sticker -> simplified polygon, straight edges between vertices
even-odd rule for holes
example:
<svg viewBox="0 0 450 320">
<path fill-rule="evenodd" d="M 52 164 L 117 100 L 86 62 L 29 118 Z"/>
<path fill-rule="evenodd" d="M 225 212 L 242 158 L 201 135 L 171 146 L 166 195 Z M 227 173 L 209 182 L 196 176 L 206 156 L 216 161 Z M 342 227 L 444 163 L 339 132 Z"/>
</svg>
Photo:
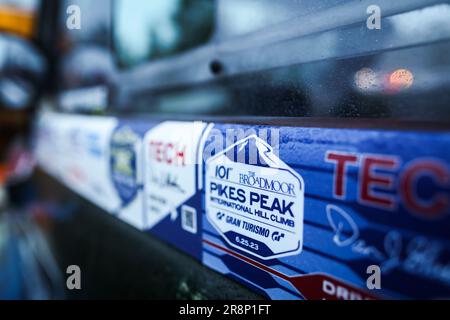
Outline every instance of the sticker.
<svg viewBox="0 0 450 320">
<path fill-rule="evenodd" d="M 288 166 L 275 155 L 271 146 L 256 136 L 253 135 L 236 143 L 208 160 L 206 164 L 206 179 L 205 202 L 207 218 L 229 244 L 234 247 L 264 260 L 295 255 L 301 252 L 303 239 L 303 226 L 304 184 L 302 177 Z M 234 161 L 235 155 L 239 156 L 244 150 L 257 152 L 262 165 L 255 165 Z"/>
<path fill-rule="evenodd" d="M 117 125 L 117 119 L 110 117 L 68 115 L 48 112 L 40 115 L 37 148 L 36 152 L 39 164 L 68 187 L 108 212 L 115 212 L 120 206 L 120 201 L 116 194 L 114 186 L 110 178 L 110 141 L 112 132 Z"/>
<path fill-rule="evenodd" d="M 273 276 L 283 280 L 288 283 L 300 293 L 303 298 L 310 300 L 374 300 L 380 298 L 366 290 L 363 290 L 339 279 L 333 277 L 327 274 L 317 273 L 312 273 L 305 275 L 298 275 L 290 276 L 284 273 L 271 268 L 259 262 L 244 256 L 238 253 L 221 246 L 216 243 L 206 240 L 205 239 L 204 243 L 215 249 L 228 254 L 243 262 L 255 267 L 259 270 L 267 273 Z"/>
<path fill-rule="evenodd" d="M 293 285 L 293 286 L 299 290 L 304 298 L 308 300 L 376 300 L 380 298 L 375 295 L 367 290 L 363 290 L 334 277 L 324 274 L 319 273 L 317 274 L 312 273 L 312 274 L 294 277 L 290 281 Z"/>
<path fill-rule="evenodd" d="M 437 299 L 450 296 L 450 257 L 448 228 L 450 223 L 450 135 L 446 132 L 412 132 L 400 131 L 251 126 L 216 124 L 205 145 L 205 150 L 224 150 L 226 144 L 239 142 L 205 162 L 205 203 L 203 225 L 203 264 L 238 281 L 271 299 L 370 299 L 383 298 L 406 299 Z M 244 181 L 254 186 L 256 182 L 249 182 L 250 175 L 267 185 L 271 178 L 291 182 L 279 172 L 262 174 L 254 167 L 285 168 L 296 171 L 305 183 L 304 210 L 300 226 L 304 231 L 299 241 L 304 243 L 299 254 L 275 255 L 283 250 L 294 250 L 290 240 L 278 252 L 270 237 L 266 238 L 242 228 L 244 219 L 240 216 L 254 218 L 256 210 L 247 200 L 250 191 L 239 184 Z M 250 159 L 255 154 L 242 152 L 251 145 L 265 145 L 255 137 L 242 140 L 245 136 L 236 133 L 253 132 L 263 141 L 269 142 L 268 130 L 279 131 L 278 140 L 270 133 L 270 145 L 281 160 L 277 166 L 265 165 Z M 371 288 L 372 266 L 379 269 L 380 288 Z M 261 242 L 273 251 L 275 256 L 265 255 L 251 247 L 261 246 Z M 265 205 L 272 209 L 284 206 L 273 205 L 273 198 L 267 198 Z M 269 148 L 260 148 L 257 152 L 264 162 L 265 149 L 271 155 Z M 260 198 L 255 197 L 258 210 L 272 212 L 260 209 Z"/>
<path fill-rule="evenodd" d="M 200 139 L 206 124 L 199 122 L 164 122 L 151 130 L 147 133 L 144 139 L 145 169 L 145 215 L 148 229 L 153 227 L 167 217 L 174 221 L 178 219 L 180 209 L 178 208 L 195 195 L 197 188 L 197 151 Z"/>
<path fill-rule="evenodd" d="M 94 203 L 124 220 L 187 253 L 209 267 L 272 299 L 370 299 L 383 298 L 406 299 L 440 299 L 450 296 L 450 238 L 448 233 L 450 222 L 450 134 L 446 132 L 413 132 L 401 131 L 248 126 L 226 124 L 206 125 L 202 123 L 166 122 L 159 124 L 134 120 L 120 121 L 107 117 L 87 117 L 49 113 L 38 117 L 36 152 L 39 165 L 66 185 Z M 372 266 L 379 266 L 381 288 L 374 290 L 369 287 Z M 206 162 L 199 161 L 205 155 Z"/>
<path fill-rule="evenodd" d="M 111 139 L 110 161 L 111 163 L 111 178 L 119 196 L 122 202 L 122 206 L 125 206 L 131 202 L 137 195 L 139 188 L 137 176 L 137 150 L 140 146 L 140 137 L 128 126 L 124 126 L 122 127 L 118 127 L 113 133 Z"/>
</svg>

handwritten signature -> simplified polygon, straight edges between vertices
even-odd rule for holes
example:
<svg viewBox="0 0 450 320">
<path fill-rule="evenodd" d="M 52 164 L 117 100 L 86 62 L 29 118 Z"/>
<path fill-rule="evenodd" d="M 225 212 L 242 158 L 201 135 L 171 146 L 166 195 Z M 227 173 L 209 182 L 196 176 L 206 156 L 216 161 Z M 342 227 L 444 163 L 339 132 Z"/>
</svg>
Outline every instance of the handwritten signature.
<svg viewBox="0 0 450 320">
<path fill-rule="evenodd" d="M 179 185 L 177 181 L 177 177 L 173 176 L 169 173 L 168 174 L 162 175 L 159 178 L 155 176 L 152 177 L 152 181 L 157 184 L 162 188 L 169 188 L 174 189 L 181 193 L 185 193 L 185 190 Z"/>
<path fill-rule="evenodd" d="M 388 273 L 395 268 L 400 268 L 409 273 L 418 275 L 443 281 L 450 286 L 450 263 L 446 264 L 439 262 L 442 252 L 445 248 L 439 242 L 431 241 L 424 237 L 416 237 L 406 242 L 398 231 L 391 231 L 386 234 L 382 248 L 370 245 L 364 240 L 360 238 L 360 232 L 358 226 L 350 215 L 340 207 L 333 205 L 328 205 L 326 209 L 328 221 L 334 232 L 333 241 L 338 247 L 350 247 L 353 252 L 376 259 L 384 273 Z"/>
</svg>

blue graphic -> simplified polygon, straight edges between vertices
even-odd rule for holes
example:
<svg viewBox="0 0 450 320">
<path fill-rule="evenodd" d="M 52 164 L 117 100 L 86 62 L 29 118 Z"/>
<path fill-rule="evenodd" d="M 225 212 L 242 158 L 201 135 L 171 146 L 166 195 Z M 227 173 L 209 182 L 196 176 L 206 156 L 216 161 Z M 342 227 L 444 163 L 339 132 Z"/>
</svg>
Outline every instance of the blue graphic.
<svg viewBox="0 0 450 320">
<path fill-rule="evenodd" d="M 223 146 L 215 154 L 230 146 L 225 137 L 232 132 L 251 132 L 258 135 L 277 151 L 280 159 L 303 177 L 305 190 L 303 232 L 303 249 L 299 254 L 270 260 L 259 259 L 251 252 L 255 247 L 247 246 L 250 240 L 242 235 L 231 232 L 221 234 L 206 216 L 204 206 L 203 231 L 203 262 L 210 267 L 273 299 L 314 297 L 308 290 L 313 290 L 337 299 L 362 297 L 349 289 L 383 298 L 410 298 L 429 299 L 450 297 L 450 133 L 404 132 L 376 130 L 338 129 L 249 126 L 220 124 L 215 126 L 215 135 L 207 139 L 205 148 L 212 149 L 211 145 L 217 142 L 217 130 L 223 134 Z M 369 291 L 366 286 L 367 268 L 372 265 L 380 266 L 382 274 L 382 290 Z M 338 284 L 322 287 L 323 283 L 303 285 L 303 281 L 295 281 L 296 277 L 317 275 L 319 272 L 325 280 L 329 276 L 346 285 L 346 289 Z M 266 244 L 277 239 L 284 241 L 281 234 L 274 234 L 264 243 L 256 243 L 259 251 L 267 251 Z M 245 243 L 245 251 L 233 246 L 233 242 Z M 264 161 L 258 159 L 257 166 L 265 166 Z M 247 156 L 242 158 L 246 164 L 251 157 Z M 236 159 L 236 154 L 229 153 L 232 159 Z M 221 218 L 226 220 L 226 212 Z"/>
<path fill-rule="evenodd" d="M 138 145 L 141 141 L 140 137 L 128 126 L 120 126 L 112 133 L 110 148 L 110 156 L 111 178 L 119 196 L 121 198 L 123 206 L 125 206 L 133 200 L 138 193 L 139 187 L 137 176 L 137 149 Z"/>
</svg>

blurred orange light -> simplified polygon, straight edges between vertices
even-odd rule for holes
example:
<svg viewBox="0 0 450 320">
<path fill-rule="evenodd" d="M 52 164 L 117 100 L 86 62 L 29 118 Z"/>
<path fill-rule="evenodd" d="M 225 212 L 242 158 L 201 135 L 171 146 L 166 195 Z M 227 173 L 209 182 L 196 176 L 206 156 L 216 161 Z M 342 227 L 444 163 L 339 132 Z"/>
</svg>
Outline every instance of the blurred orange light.
<svg viewBox="0 0 450 320">
<path fill-rule="evenodd" d="M 390 74 L 389 79 L 389 88 L 393 90 L 398 91 L 404 90 L 409 88 L 413 85 L 414 81 L 414 77 L 413 73 L 409 70 L 405 69 L 399 69 Z"/>
</svg>

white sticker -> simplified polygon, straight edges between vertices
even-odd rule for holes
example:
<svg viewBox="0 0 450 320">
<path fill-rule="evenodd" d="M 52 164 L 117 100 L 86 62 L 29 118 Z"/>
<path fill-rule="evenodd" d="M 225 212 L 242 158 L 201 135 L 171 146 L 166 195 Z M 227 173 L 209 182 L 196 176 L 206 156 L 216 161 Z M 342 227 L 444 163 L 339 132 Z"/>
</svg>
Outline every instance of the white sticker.
<svg viewBox="0 0 450 320">
<path fill-rule="evenodd" d="M 256 136 L 251 136 L 240 141 L 208 160 L 206 166 L 205 206 L 208 219 L 230 245 L 264 260 L 283 257 L 301 253 L 303 238 L 304 183 L 301 176 L 278 158 L 268 144 Z M 252 145 L 259 156 L 261 163 L 257 165 L 234 161 L 235 156 L 245 150 L 250 153 Z"/>
<path fill-rule="evenodd" d="M 120 206 L 120 200 L 117 196 L 110 178 L 109 147 L 111 134 L 117 123 L 116 119 L 109 117 L 84 116 L 49 113 L 41 116 L 39 120 L 39 127 L 36 153 L 39 165 L 73 190 L 100 207 L 109 212 L 115 212 Z"/>
<path fill-rule="evenodd" d="M 179 213 L 177 208 L 194 195 L 196 191 L 197 150 L 199 145 L 201 136 L 207 124 L 200 122 L 165 122 L 148 131 L 144 139 L 144 147 L 145 179 L 144 183 L 145 195 L 145 211 L 146 227 L 151 228 L 157 224 L 166 217 L 170 216 L 172 221 L 177 220 Z"/>
</svg>

